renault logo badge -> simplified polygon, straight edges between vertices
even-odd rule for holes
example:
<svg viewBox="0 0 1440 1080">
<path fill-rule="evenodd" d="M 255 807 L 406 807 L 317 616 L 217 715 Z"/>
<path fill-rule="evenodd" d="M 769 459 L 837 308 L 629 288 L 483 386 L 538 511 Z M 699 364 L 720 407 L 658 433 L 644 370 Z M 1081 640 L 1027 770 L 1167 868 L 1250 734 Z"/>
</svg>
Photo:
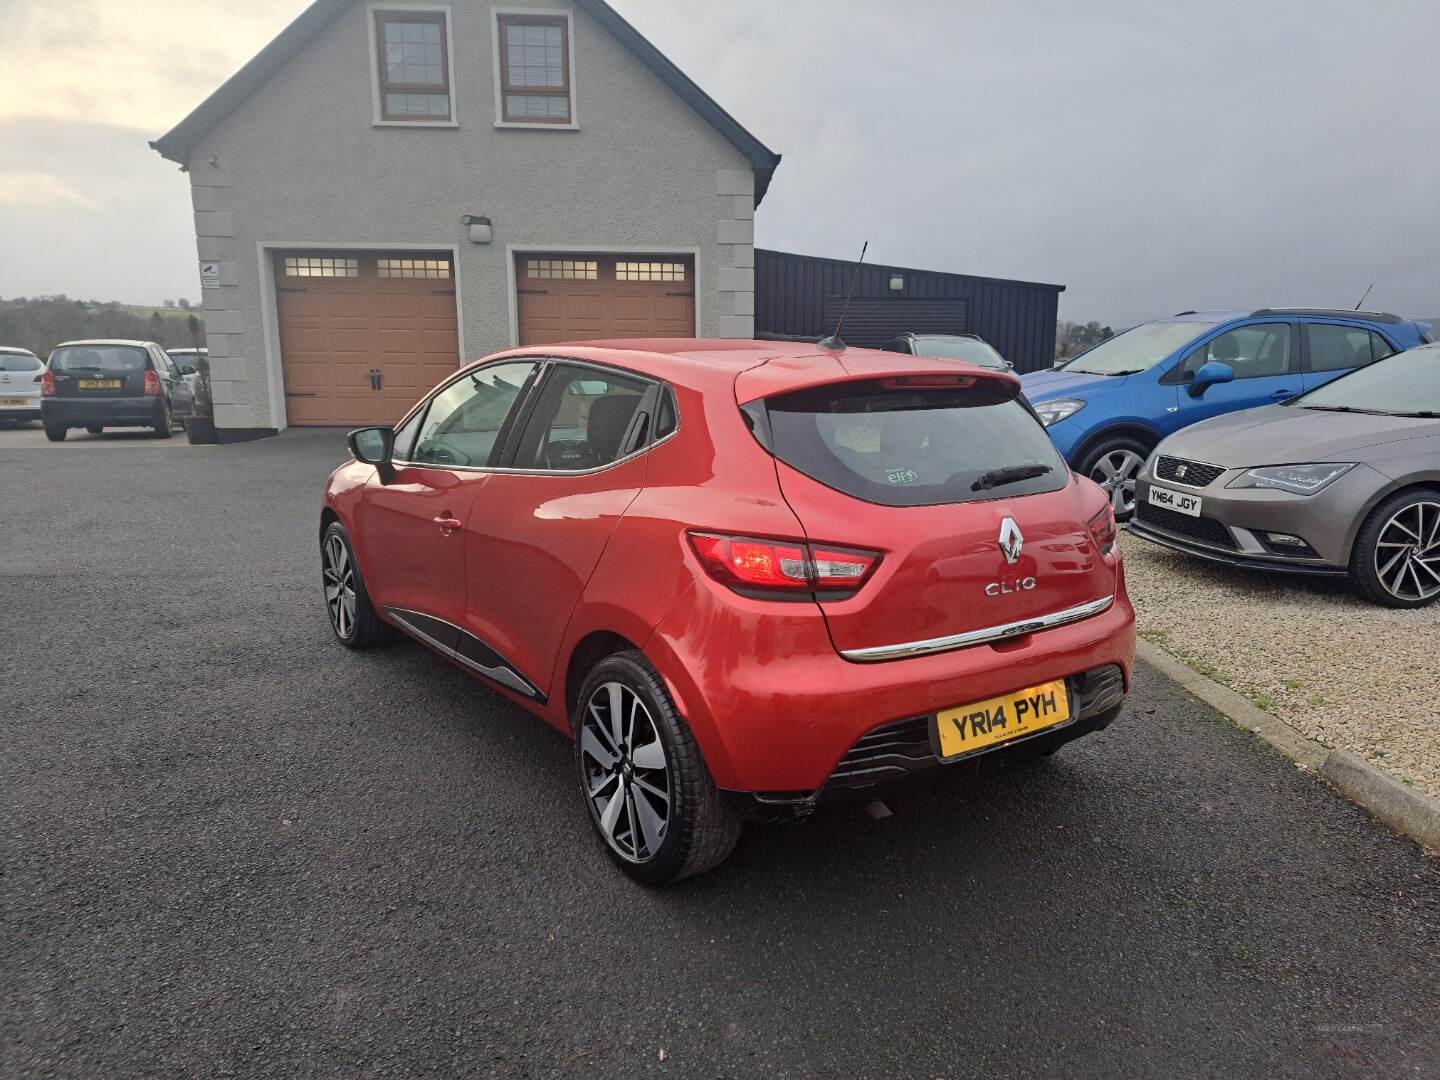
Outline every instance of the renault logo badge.
<svg viewBox="0 0 1440 1080">
<path fill-rule="evenodd" d="M 1023 534 L 1014 519 L 1007 516 L 1001 523 L 998 541 L 1000 549 L 1008 564 L 1014 565 L 1022 555 L 1024 541 Z"/>
</svg>

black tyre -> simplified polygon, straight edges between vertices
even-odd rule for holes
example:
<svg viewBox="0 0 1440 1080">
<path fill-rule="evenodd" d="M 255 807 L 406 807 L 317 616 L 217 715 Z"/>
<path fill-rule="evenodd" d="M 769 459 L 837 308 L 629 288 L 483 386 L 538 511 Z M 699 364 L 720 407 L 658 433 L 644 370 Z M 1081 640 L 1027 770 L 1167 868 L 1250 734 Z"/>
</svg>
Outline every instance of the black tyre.
<svg viewBox="0 0 1440 1080">
<path fill-rule="evenodd" d="M 1118 521 L 1127 521 L 1132 516 L 1135 505 L 1136 481 L 1152 448 L 1136 438 L 1121 436 L 1105 439 L 1086 452 L 1076 471 L 1100 485 L 1110 498 L 1112 508 Z"/>
<path fill-rule="evenodd" d="M 46 423 L 43 426 L 47 439 L 56 442 L 63 441 L 66 437 L 68 429 L 65 425 L 57 425 Z"/>
<path fill-rule="evenodd" d="M 1419 608 L 1440 600 L 1440 490 L 1418 488 L 1397 493 L 1386 499 L 1369 514 L 1356 537 L 1352 551 L 1349 574 L 1352 587 L 1363 598 L 1379 605 L 1397 608 Z"/>
<path fill-rule="evenodd" d="M 723 862 L 732 853 L 741 832 L 741 819 L 719 794 L 691 732 L 677 712 L 659 676 L 639 651 L 627 651 L 604 659 L 589 672 L 579 694 L 572 722 L 578 778 L 594 832 L 614 862 L 635 880 L 651 886 L 671 883 L 703 872 Z"/>
<path fill-rule="evenodd" d="M 86 425 L 86 431 L 93 435 L 97 435 L 103 433 L 104 429 L 102 425 Z"/>
<path fill-rule="evenodd" d="M 368 648 L 387 638 L 387 628 L 374 611 L 346 530 L 339 522 L 332 522 L 324 533 L 321 546 L 323 590 L 331 626 L 339 642 L 351 650 Z"/>
<path fill-rule="evenodd" d="M 172 437 L 174 428 L 172 412 L 168 402 L 163 402 L 161 408 L 161 415 L 152 428 L 157 438 L 168 439 Z"/>
</svg>

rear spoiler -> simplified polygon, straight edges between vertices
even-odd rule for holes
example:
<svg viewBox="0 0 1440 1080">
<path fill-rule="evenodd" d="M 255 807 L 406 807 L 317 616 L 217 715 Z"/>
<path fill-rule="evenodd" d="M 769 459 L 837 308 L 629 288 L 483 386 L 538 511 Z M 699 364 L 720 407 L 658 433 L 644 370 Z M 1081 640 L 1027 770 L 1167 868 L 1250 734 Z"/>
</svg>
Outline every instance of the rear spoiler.
<svg viewBox="0 0 1440 1080">
<path fill-rule="evenodd" d="M 736 402 L 742 406 L 758 400 L 803 390 L 861 382 L 881 382 L 885 389 L 961 389 L 978 388 L 992 396 L 995 403 L 1013 399 L 1020 394 L 1021 384 L 1016 375 L 958 361 L 861 350 L 848 350 L 797 357 L 789 356 L 773 357 L 738 374 L 735 386 Z"/>
</svg>

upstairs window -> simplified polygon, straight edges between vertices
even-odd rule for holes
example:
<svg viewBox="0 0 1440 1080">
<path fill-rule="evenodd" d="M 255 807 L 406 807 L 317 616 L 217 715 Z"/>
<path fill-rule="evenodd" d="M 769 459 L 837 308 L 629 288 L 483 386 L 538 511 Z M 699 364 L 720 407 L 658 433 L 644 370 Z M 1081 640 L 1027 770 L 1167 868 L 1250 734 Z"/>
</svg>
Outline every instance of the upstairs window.
<svg viewBox="0 0 1440 1080">
<path fill-rule="evenodd" d="M 566 16 L 518 15 L 497 15 L 498 63 L 501 102 L 500 119 L 505 123 L 568 125 L 572 123 L 570 72 L 570 30 Z"/>
<path fill-rule="evenodd" d="M 410 11 L 376 11 L 374 28 L 377 56 L 379 119 L 385 122 L 448 123 L 453 121 L 447 16 L 443 11 L 414 10 Z"/>
</svg>

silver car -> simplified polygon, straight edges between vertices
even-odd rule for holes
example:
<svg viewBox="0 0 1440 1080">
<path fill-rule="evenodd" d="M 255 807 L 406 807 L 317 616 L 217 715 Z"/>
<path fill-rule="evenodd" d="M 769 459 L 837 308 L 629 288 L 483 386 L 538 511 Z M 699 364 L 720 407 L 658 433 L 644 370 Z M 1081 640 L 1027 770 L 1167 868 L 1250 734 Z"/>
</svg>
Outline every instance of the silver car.
<svg viewBox="0 0 1440 1080">
<path fill-rule="evenodd" d="M 41 419 L 41 375 L 45 367 L 37 356 L 28 350 L 14 347 L 0 347 L 0 420 L 37 421 Z"/>
<path fill-rule="evenodd" d="M 1137 511 L 1128 531 L 1147 540 L 1220 563 L 1288 573 L 1348 577 L 1356 592 L 1375 603 L 1400 608 L 1418 608 L 1440 598 L 1440 345 L 1431 344 L 1395 354 L 1284 403 L 1215 417 L 1171 435 L 1158 446 L 1137 482 Z"/>
</svg>

